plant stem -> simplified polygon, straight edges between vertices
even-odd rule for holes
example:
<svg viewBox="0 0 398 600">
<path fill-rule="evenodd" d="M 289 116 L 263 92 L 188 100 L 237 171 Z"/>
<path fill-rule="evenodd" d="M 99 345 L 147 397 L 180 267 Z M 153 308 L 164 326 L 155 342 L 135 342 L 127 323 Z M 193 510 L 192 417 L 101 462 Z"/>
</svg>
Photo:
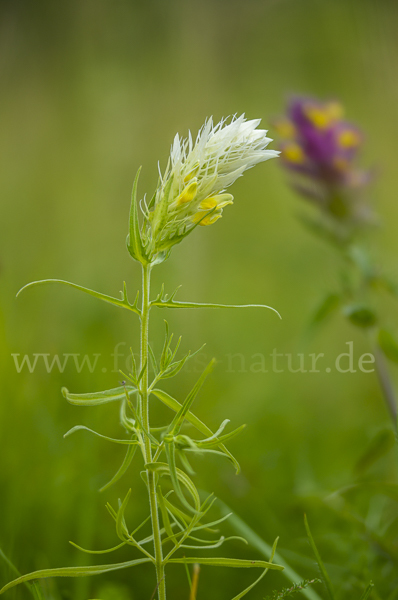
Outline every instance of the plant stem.
<svg viewBox="0 0 398 600">
<path fill-rule="evenodd" d="M 144 372 L 141 382 L 141 388 L 142 414 L 141 416 L 143 425 L 147 431 L 150 431 L 149 414 L 148 371 L 148 345 L 150 301 L 149 297 L 150 291 L 150 281 L 151 267 L 148 265 L 143 265 L 142 270 L 142 302 L 141 325 L 141 359 L 140 370 L 144 368 Z M 166 600 L 166 590 L 162 548 L 156 492 L 155 474 L 151 470 L 146 470 L 149 496 L 152 530 L 154 541 L 155 562 L 159 600 Z M 152 463 L 152 451 L 150 439 L 146 435 L 144 438 L 144 457 L 146 463 Z"/>
<path fill-rule="evenodd" d="M 375 363 L 376 371 L 387 409 L 391 418 L 396 437 L 398 433 L 397 424 L 397 402 L 394 389 L 382 351 L 378 347 L 376 344 L 373 348 L 373 353 L 375 357 Z"/>
</svg>

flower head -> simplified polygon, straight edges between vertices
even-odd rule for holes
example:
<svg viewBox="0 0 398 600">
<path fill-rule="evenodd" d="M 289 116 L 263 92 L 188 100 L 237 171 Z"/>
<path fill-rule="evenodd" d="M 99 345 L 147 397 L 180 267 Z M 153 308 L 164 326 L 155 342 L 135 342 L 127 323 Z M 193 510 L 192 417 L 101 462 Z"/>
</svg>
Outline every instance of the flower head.
<svg viewBox="0 0 398 600">
<path fill-rule="evenodd" d="M 164 174 L 160 176 L 159 184 L 146 213 L 147 226 L 146 235 L 153 254 L 167 251 L 175 244 L 179 242 L 198 225 L 211 225 L 221 217 L 224 208 L 233 202 L 233 196 L 226 191 L 245 171 L 259 163 L 277 156 L 280 152 L 266 149 L 270 141 L 265 130 L 257 129 L 261 120 L 248 120 L 243 115 L 227 120 L 222 120 L 214 126 L 212 118 L 208 119 L 200 130 L 194 142 L 190 132 L 187 139 L 183 139 L 177 134 L 172 145 L 169 161 Z"/>
<path fill-rule="evenodd" d="M 355 163 L 358 152 L 363 143 L 363 135 L 357 127 L 343 119 L 343 108 L 337 101 L 322 102 L 313 98 L 294 98 L 288 106 L 287 115 L 275 121 L 275 126 L 281 138 L 282 164 L 293 176 L 292 183 L 294 188 L 303 196 L 315 202 L 332 218 L 342 221 L 359 221 L 364 219 L 366 212 L 358 201 L 362 188 L 369 182 L 369 174 L 357 168 Z"/>
</svg>

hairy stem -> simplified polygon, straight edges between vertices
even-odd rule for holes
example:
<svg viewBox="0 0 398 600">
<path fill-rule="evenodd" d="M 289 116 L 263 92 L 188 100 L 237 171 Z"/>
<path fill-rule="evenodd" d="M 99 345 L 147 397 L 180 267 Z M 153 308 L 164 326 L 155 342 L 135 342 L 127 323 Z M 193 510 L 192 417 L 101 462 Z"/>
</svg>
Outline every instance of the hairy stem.
<svg viewBox="0 0 398 600">
<path fill-rule="evenodd" d="M 143 265 L 142 270 L 142 301 L 141 324 L 141 369 L 145 368 L 141 383 L 140 393 L 142 404 L 142 422 L 146 431 L 150 431 L 149 414 L 148 371 L 148 343 L 149 321 L 150 301 L 149 297 L 150 291 L 150 281 L 151 267 L 147 265 Z M 164 570 L 162 546 L 157 503 L 155 475 L 152 471 L 146 470 L 148 486 L 152 530 L 154 541 L 154 548 L 158 595 L 158 600 L 166 600 L 166 590 Z M 150 439 L 145 435 L 144 442 L 145 463 L 152 463 L 152 451 Z"/>
</svg>

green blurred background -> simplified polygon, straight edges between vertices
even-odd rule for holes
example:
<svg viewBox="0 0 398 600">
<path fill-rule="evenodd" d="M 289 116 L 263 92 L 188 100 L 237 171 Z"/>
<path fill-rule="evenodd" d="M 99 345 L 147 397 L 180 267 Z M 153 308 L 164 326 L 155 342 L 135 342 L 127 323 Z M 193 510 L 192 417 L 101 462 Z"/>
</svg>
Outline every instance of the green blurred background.
<svg viewBox="0 0 398 600">
<path fill-rule="evenodd" d="M 125 250 L 130 191 L 137 166 L 143 165 L 139 192 L 151 194 L 156 184 L 158 160 L 164 169 L 173 136 L 197 131 L 207 116 L 220 117 L 245 112 L 248 118 L 261 117 L 272 138 L 271 118 L 283 111 L 289 92 L 339 98 L 367 136 L 363 164 L 377 167 L 378 175 L 369 193 L 382 222 L 373 237 L 374 254 L 392 277 L 398 278 L 397 267 L 396 142 L 398 130 L 397 29 L 398 6 L 394 0 L 217 0 L 43 1 L 3 0 L 1 7 L 0 61 L 2 97 L 0 116 L 1 268 L 0 545 L 21 571 L 93 562 L 68 544 L 68 539 L 90 548 L 105 548 L 117 544 L 113 524 L 103 505 L 134 487 L 129 517 L 134 524 L 145 512 L 146 494 L 136 468 L 103 495 L 96 492 L 120 465 L 124 451 L 82 432 L 64 440 L 62 435 L 75 424 L 83 424 L 115 437 L 122 435 L 114 405 L 89 409 L 69 406 L 59 392 L 63 384 L 73 391 L 92 391 L 118 386 L 112 354 L 117 343 L 125 357 L 130 344 L 137 348 L 138 327 L 135 317 L 66 288 L 37 288 L 14 300 L 17 290 L 32 279 L 62 278 L 117 296 L 124 279 L 132 296 L 140 284 L 140 272 Z M 228 464 L 215 458 L 196 461 L 198 486 L 221 497 L 269 543 L 279 534 L 281 554 L 305 577 L 317 575 L 305 535 L 302 513 L 306 512 L 340 597 L 359 598 L 362 582 L 372 577 L 378 584 L 378 597 L 389 598 L 397 587 L 397 527 L 389 528 L 389 550 L 382 551 L 368 531 L 374 527 L 382 536 L 384 524 L 376 522 L 381 504 L 393 524 L 397 508 L 385 497 L 366 489 L 337 507 L 327 499 L 332 492 L 355 482 L 353 468 L 374 435 L 389 424 L 374 373 L 288 373 L 272 373 L 270 353 L 324 352 L 332 361 L 353 340 L 356 358 L 369 350 L 365 340 L 339 316 L 304 343 L 306 326 L 321 299 L 338 285 L 339 269 L 331 248 L 305 231 L 296 216 L 305 207 L 289 189 L 277 160 L 251 170 L 234 185 L 235 203 L 215 226 L 201 229 L 173 251 L 171 260 L 154 271 L 154 291 L 165 281 L 169 292 L 181 283 L 180 300 L 270 304 L 282 312 L 282 322 L 269 310 L 180 312 L 166 315 L 174 332 L 183 334 L 183 350 L 207 344 L 199 361 L 215 356 L 220 362 L 197 403 L 196 412 L 214 428 L 226 417 L 236 426 L 247 422 L 247 430 L 229 445 L 241 461 L 242 473 L 238 478 Z M 50 580 L 46 586 L 50 597 L 60 599 L 149 600 L 154 587 L 151 567 L 83 580 Z M 79 374 L 71 361 L 62 373 L 39 366 L 17 372 L 12 354 L 101 354 L 93 374 L 85 366 Z M 198 599 L 221 600 L 233 597 L 254 574 L 203 569 Z M 396 462 L 393 450 L 372 466 L 366 476 L 371 481 L 396 482 Z M 183 569 L 169 569 L 170 598 L 188 598 L 188 585 Z M 197 361 L 167 388 L 176 395 L 186 393 L 200 365 Z M 282 576 L 271 574 L 251 596 L 259 598 L 286 583 Z M 153 313 L 151 339 L 156 350 L 161 350 L 164 312 Z M 268 373 L 250 371 L 254 353 L 266 355 Z M 389 326 L 396 326 L 396 305 L 386 302 L 385 313 Z M 229 550 L 233 556 L 259 556 L 233 542 Z M 131 554 L 123 550 L 98 562 L 127 560 Z M 7 598 L 29 598 L 25 589 L 17 587 Z M 245 366 L 238 357 L 229 369 L 227 354 L 242 354 Z M 12 577 L 9 569 L 1 568 L 1 583 Z"/>
</svg>

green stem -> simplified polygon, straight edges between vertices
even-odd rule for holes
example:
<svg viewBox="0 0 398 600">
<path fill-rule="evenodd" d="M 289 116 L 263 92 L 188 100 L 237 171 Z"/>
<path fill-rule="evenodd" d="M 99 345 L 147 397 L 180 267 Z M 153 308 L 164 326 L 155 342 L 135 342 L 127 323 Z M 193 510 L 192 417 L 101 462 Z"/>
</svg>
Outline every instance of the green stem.
<svg viewBox="0 0 398 600">
<path fill-rule="evenodd" d="M 377 345 L 374 345 L 373 352 L 375 359 L 375 365 L 376 371 L 387 409 L 391 418 L 396 436 L 398 435 L 397 420 L 397 402 L 394 388 L 388 370 L 384 356 L 382 352 Z"/>
<path fill-rule="evenodd" d="M 146 365 L 144 374 L 141 381 L 142 419 L 143 425 L 147 431 L 150 431 L 149 415 L 148 372 L 148 342 L 150 301 L 149 297 L 150 291 L 150 279 L 151 267 L 148 265 L 143 265 L 142 292 L 141 333 L 141 369 Z M 166 600 L 166 590 L 161 537 L 158 510 L 155 475 L 152 471 L 146 470 L 147 477 L 151 519 L 154 544 L 155 561 L 158 591 L 158 600 Z M 145 463 L 152 463 L 152 450 L 149 438 L 145 435 L 144 442 Z"/>
</svg>

